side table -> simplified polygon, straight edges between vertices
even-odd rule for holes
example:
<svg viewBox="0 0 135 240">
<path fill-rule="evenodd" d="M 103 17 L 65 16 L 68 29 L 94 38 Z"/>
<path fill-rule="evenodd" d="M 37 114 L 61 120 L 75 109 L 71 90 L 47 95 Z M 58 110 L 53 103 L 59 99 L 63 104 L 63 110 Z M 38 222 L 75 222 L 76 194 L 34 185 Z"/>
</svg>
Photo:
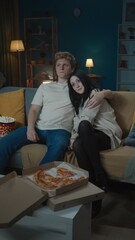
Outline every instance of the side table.
<svg viewBox="0 0 135 240">
<path fill-rule="evenodd" d="M 0 238 L 4 240 L 31 240 L 29 239 L 36 240 L 90 240 L 91 234 L 91 204 L 87 204 L 89 205 L 80 205 L 66 209 L 55 212 L 47 207 L 46 206 L 36 210 L 32 216 L 26 216 L 24 217 L 12 226 L 12 227 L 4 229 L 0 229 Z"/>
<path fill-rule="evenodd" d="M 91 240 L 91 209 L 92 201 L 95 201 L 104 197 L 104 191 L 89 182 L 85 185 L 68 192 L 52 197 L 44 201 L 44 205 L 40 203 L 40 207 L 32 208 L 29 217 L 28 215 L 29 211 L 24 212 L 26 215 L 19 220 L 13 225 L 9 227 L 0 229 L 0 239 L 7 240 L 30 240 L 28 239 L 37 240 L 84 240 Z M 14 205 L 16 208 L 21 207 L 20 202 L 16 201 L 15 206 L 13 201 L 7 201 L 10 206 Z M 4 222 L 4 212 L 1 217 Z M 23 198 L 22 206 L 25 201 L 27 199 Z M 10 184 L 15 184 L 11 179 Z M 26 187 L 26 182 L 22 181 Z M 18 183 L 17 179 L 16 177 L 16 184 Z M 6 212 L 6 207 L 4 207 L 4 208 Z M 24 187 L 25 191 L 27 189 Z M 16 190 L 17 188 L 13 188 Z"/>
<path fill-rule="evenodd" d="M 93 80 L 98 80 L 102 79 L 102 76 L 101 75 L 93 74 L 89 73 L 88 76 Z"/>
<path fill-rule="evenodd" d="M 39 209 L 33 212 L 35 213 L 32 215 L 44 222 L 46 228 L 49 229 L 54 232 L 58 232 L 62 235 L 64 240 L 90 240 L 91 232 L 91 203 L 84 205 L 79 205 L 62 210 L 56 212 L 50 209 L 46 206 Z"/>
<path fill-rule="evenodd" d="M 101 86 L 101 82 L 102 76 L 101 75 L 93 74 L 89 73 L 88 75 L 91 79 L 93 84 L 97 87 L 100 87 Z"/>
</svg>

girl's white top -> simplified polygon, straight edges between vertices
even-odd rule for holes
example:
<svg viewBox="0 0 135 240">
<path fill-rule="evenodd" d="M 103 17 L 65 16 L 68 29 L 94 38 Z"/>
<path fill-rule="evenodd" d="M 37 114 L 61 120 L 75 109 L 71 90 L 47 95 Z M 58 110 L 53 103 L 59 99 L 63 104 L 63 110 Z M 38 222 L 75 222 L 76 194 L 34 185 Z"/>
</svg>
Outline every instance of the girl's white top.
<svg viewBox="0 0 135 240">
<path fill-rule="evenodd" d="M 78 129 L 79 125 L 82 120 L 87 120 L 92 124 L 94 128 L 99 130 L 103 132 L 110 137 L 111 141 L 111 147 L 112 149 L 118 147 L 120 144 L 121 143 L 122 131 L 118 124 L 116 120 L 115 114 L 113 109 L 106 99 L 105 99 L 97 106 L 91 109 L 88 109 L 87 106 L 89 99 L 87 99 L 84 104 L 84 106 L 79 108 L 79 114 L 74 117 L 74 125 L 71 138 L 71 142 L 73 143 L 73 142 L 78 135 Z M 94 89 L 92 92 L 95 91 Z"/>
</svg>

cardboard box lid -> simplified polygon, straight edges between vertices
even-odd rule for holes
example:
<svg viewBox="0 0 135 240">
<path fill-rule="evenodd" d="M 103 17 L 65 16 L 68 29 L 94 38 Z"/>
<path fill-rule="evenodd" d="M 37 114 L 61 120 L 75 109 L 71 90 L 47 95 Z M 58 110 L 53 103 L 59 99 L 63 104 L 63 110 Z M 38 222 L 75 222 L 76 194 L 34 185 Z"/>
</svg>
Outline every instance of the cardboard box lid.
<svg viewBox="0 0 135 240">
<path fill-rule="evenodd" d="M 61 161 L 56 161 L 52 162 L 35 167 L 23 170 L 23 176 L 25 176 L 26 177 L 36 185 L 32 179 L 33 179 L 33 174 L 39 169 L 48 170 L 52 168 L 57 168 L 59 165 L 64 164 L 65 168 L 67 166 L 68 168 L 68 165 L 71 169 L 76 171 L 77 169 L 80 173 L 81 172 L 86 175 L 86 178 L 82 179 L 80 180 L 82 181 L 72 183 L 68 185 L 59 187 L 55 189 L 41 189 L 44 191 L 48 193 L 49 197 L 52 197 L 63 194 L 63 193 L 68 192 L 74 189 L 79 188 L 82 186 L 87 184 L 88 182 L 88 177 L 89 175 L 87 171 L 73 165 L 72 164 Z"/>
<path fill-rule="evenodd" d="M 56 211 L 67 208 L 75 206 L 80 204 L 84 204 L 101 199 L 104 197 L 105 193 L 104 191 L 93 184 L 89 182 L 85 185 L 80 187 L 81 188 L 74 189 L 74 191 L 71 191 L 48 199 L 46 203 L 48 207 L 49 207 L 53 210 Z"/>
<path fill-rule="evenodd" d="M 5 228 L 10 226 L 13 224 L 25 215 L 31 213 L 33 210 L 35 208 L 48 199 L 48 194 L 42 191 L 31 182 L 26 179 L 21 177 L 22 176 L 17 176 L 16 172 L 11 172 L 11 173 L 1 178 L 0 179 L 0 228 Z"/>
</svg>

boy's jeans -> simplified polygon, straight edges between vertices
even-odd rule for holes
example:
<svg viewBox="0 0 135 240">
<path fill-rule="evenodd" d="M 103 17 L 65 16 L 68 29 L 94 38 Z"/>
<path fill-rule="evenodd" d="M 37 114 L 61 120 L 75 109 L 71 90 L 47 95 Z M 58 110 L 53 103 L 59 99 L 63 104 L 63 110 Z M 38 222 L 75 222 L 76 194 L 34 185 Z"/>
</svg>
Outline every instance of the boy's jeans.
<svg viewBox="0 0 135 240">
<path fill-rule="evenodd" d="M 40 141 L 39 143 L 41 143 L 47 145 L 48 149 L 46 154 L 41 161 L 40 164 L 46 163 L 54 161 L 62 161 L 64 156 L 64 154 L 69 144 L 70 136 L 71 134 L 67 131 L 63 129 L 53 130 L 42 130 L 36 129 L 36 131 L 39 137 Z M 27 127 L 23 127 L 15 130 L 9 134 L 5 136 L 0 139 L 0 173 L 2 174 L 7 166 L 10 159 L 15 152 L 20 148 L 25 145 L 32 144 L 33 142 L 28 140 L 27 137 Z"/>
</svg>

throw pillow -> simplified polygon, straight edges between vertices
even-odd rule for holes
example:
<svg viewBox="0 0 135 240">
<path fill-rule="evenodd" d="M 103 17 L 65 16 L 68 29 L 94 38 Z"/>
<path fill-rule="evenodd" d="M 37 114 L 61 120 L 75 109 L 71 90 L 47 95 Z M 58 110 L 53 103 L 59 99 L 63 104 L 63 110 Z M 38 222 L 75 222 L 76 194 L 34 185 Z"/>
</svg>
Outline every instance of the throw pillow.
<svg viewBox="0 0 135 240">
<path fill-rule="evenodd" d="M 15 128 L 17 128 L 23 126 L 25 124 L 24 109 L 24 91 L 23 89 L 19 89 L 19 90 L 6 93 L 1 93 L 0 96 L 0 114 L 1 116 L 5 116 L 12 117 L 16 119 L 16 123 Z"/>
<path fill-rule="evenodd" d="M 132 129 L 127 137 L 126 139 L 125 137 L 124 144 L 124 145 L 131 146 L 135 147 L 135 123 L 134 126 L 133 125 Z"/>
</svg>

